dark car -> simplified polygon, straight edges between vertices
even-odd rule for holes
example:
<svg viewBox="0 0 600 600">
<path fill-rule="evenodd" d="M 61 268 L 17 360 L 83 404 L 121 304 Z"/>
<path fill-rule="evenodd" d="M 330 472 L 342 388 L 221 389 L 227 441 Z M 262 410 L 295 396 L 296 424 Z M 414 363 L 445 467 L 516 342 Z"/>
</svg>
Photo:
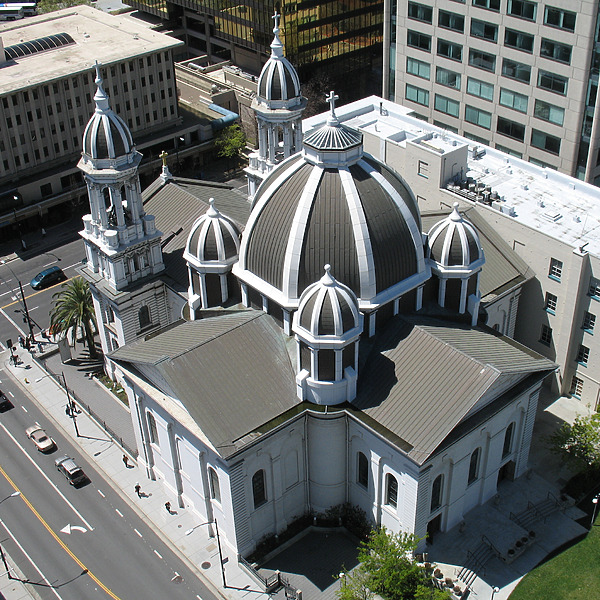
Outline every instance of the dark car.
<svg viewBox="0 0 600 600">
<path fill-rule="evenodd" d="M 65 477 L 71 485 L 76 486 L 87 481 L 87 477 L 81 468 L 77 465 L 73 459 L 65 455 L 55 460 L 55 464 L 57 468 Z"/>
<path fill-rule="evenodd" d="M 37 290 L 45 288 L 66 280 L 67 278 L 63 271 L 58 266 L 53 266 L 39 273 L 31 280 L 30 284 L 33 289 Z"/>
<path fill-rule="evenodd" d="M 4 393 L 0 390 L 0 410 L 4 411 L 9 409 L 12 408 L 12 404 L 8 399 Z"/>
</svg>

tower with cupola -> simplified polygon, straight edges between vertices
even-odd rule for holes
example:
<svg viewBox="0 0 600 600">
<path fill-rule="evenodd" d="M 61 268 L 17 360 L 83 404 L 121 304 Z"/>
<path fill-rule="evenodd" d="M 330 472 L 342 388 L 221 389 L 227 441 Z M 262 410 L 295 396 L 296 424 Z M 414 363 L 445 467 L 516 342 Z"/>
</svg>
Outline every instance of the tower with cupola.
<svg viewBox="0 0 600 600">
<path fill-rule="evenodd" d="M 86 265 L 81 271 L 90 284 L 104 354 L 134 339 L 167 320 L 168 306 L 164 284 L 156 277 L 165 269 L 161 248 L 161 232 L 156 229 L 154 217 L 145 213 L 141 193 L 138 169 L 142 156 L 136 149 L 129 129 L 124 121 L 111 109 L 100 72 L 100 65 L 96 63 L 96 77 L 95 110 L 84 131 L 82 156 L 78 164 L 87 186 L 91 212 L 83 217 L 84 228 L 81 232 L 86 252 Z"/>
<path fill-rule="evenodd" d="M 295 69 L 283 54 L 283 45 L 279 37 L 279 14 L 275 13 L 273 17 L 275 24 L 273 31 L 274 37 L 271 47 L 271 56 L 265 64 L 258 79 L 257 94 L 252 103 L 252 107 L 256 114 L 258 130 L 258 151 L 250 155 L 249 167 L 245 169 L 248 180 L 249 197 L 252 201 L 259 186 L 275 165 L 295 153 L 300 151 L 302 146 L 302 114 L 308 101 L 301 94 L 299 78 Z"/>
</svg>

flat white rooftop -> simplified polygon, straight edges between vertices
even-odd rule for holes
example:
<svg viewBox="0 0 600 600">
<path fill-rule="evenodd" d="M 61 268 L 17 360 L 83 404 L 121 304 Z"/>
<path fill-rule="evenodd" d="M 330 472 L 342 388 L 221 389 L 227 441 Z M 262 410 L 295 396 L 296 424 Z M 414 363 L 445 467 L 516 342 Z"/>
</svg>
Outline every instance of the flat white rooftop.
<svg viewBox="0 0 600 600">
<path fill-rule="evenodd" d="M 467 172 L 462 174 L 464 178 L 471 177 L 496 192 L 500 198 L 493 204 L 493 208 L 536 230 L 541 231 L 576 248 L 584 246 L 586 251 L 600 257 L 600 188 L 550 169 L 537 166 L 492 148 L 477 143 L 411 116 L 412 110 L 376 96 L 372 96 L 334 109 L 341 122 L 353 128 L 405 147 L 408 140 L 442 154 L 459 145 L 469 145 Z M 307 119 L 302 123 L 305 133 L 325 122 L 328 112 Z"/>
<path fill-rule="evenodd" d="M 152 31 L 146 24 L 124 16 L 113 16 L 89 6 L 82 5 L 42 15 L 22 19 L 17 21 L 0 23 L 0 37 L 5 48 L 24 42 L 61 33 L 68 33 L 76 43 L 37 53 L 0 64 L 1 95 L 9 94 L 19 90 L 90 70 L 97 61 L 104 65 L 129 60 L 138 56 L 180 46 L 184 43 L 165 34 Z"/>
</svg>

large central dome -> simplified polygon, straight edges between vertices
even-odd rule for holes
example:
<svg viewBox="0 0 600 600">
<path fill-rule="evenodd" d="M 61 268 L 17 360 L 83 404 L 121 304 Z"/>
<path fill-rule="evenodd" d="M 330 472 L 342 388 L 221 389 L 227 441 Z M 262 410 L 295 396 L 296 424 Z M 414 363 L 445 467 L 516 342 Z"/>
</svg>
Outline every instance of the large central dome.
<svg viewBox="0 0 600 600">
<path fill-rule="evenodd" d="M 233 270 L 240 280 L 285 309 L 296 309 L 303 290 L 321 278 L 324 264 L 329 264 L 338 281 L 346 285 L 356 294 L 361 309 L 370 310 L 397 298 L 422 284 L 430 275 L 425 263 L 419 211 L 415 197 L 401 177 L 376 159 L 363 153 L 361 134 L 340 124 L 334 109 L 335 96 L 329 98 L 332 107 L 327 125 L 306 135 L 302 152 L 281 163 L 263 182 L 255 197 L 251 214 L 242 238 L 239 263 Z"/>
</svg>

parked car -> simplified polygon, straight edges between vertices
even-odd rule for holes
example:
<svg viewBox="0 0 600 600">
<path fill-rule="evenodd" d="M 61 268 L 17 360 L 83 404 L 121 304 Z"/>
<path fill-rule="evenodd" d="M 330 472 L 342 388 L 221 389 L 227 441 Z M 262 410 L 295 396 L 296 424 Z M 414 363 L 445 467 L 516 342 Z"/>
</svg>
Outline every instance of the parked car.
<svg viewBox="0 0 600 600">
<path fill-rule="evenodd" d="M 76 463 L 73 458 L 71 458 L 65 455 L 55 460 L 55 464 L 58 470 L 63 474 L 70 484 L 76 486 L 87 481 L 87 477 L 81 468 Z"/>
<path fill-rule="evenodd" d="M 30 282 L 31 287 L 36 290 L 43 289 L 45 288 L 66 280 L 67 278 L 63 271 L 58 266 L 54 266 L 46 269 L 37 274 Z"/>
<path fill-rule="evenodd" d="M 56 448 L 56 443 L 51 437 L 47 435 L 43 428 L 38 425 L 34 425 L 26 429 L 26 434 L 29 439 L 32 440 L 38 451 L 46 453 L 50 452 Z"/>
<path fill-rule="evenodd" d="M 12 408 L 12 404 L 8 399 L 4 393 L 0 390 L 0 410 L 5 411 L 3 410 L 8 410 Z"/>
</svg>

